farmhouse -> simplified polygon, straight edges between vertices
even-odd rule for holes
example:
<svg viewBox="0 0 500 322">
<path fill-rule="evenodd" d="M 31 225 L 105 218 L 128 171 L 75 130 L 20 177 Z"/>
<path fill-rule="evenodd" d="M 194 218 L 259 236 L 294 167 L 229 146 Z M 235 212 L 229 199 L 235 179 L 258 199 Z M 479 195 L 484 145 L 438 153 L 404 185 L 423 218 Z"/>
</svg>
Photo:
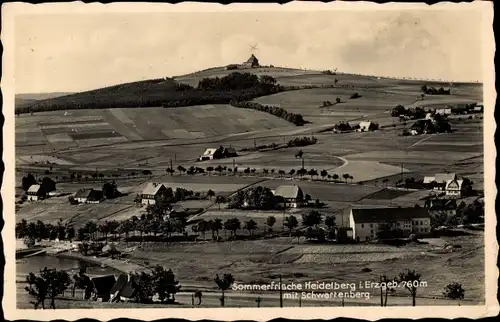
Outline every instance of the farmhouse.
<svg viewBox="0 0 500 322">
<path fill-rule="evenodd" d="M 425 234 L 430 232 L 430 216 L 428 210 L 424 208 L 362 208 L 360 209 L 351 209 L 349 219 L 350 226 L 353 231 L 353 239 L 357 241 L 365 241 L 377 238 L 379 232 L 387 232 L 390 236 L 392 232 L 399 237 L 407 237 L 411 234 Z"/>
<path fill-rule="evenodd" d="M 91 189 L 87 189 L 83 188 L 78 191 L 75 195 L 74 199 L 80 203 L 100 203 L 104 198 L 103 192 L 100 190 Z"/>
<path fill-rule="evenodd" d="M 435 110 L 435 114 L 447 115 L 451 115 L 452 113 L 452 109 L 448 107 L 444 107 L 446 108 L 439 108 Z"/>
<path fill-rule="evenodd" d="M 447 196 L 459 198 L 465 193 L 466 189 L 465 185 L 463 184 L 463 180 L 459 180 L 455 177 L 454 179 L 446 181 L 445 191 Z"/>
<path fill-rule="evenodd" d="M 454 216 L 456 213 L 457 206 L 456 199 L 439 199 L 435 198 L 437 199 L 429 199 L 425 201 L 424 208 L 428 209 L 429 213 L 431 216 L 441 214 L 445 214 L 448 216 Z"/>
<path fill-rule="evenodd" d="M 42 188 L 41 185 L 31 185 L 27 192 L 27 200 L 31 201 L 35 201 L 40 200 L 45 198 L 45 192 Z"/>
<path fill-rule="evenodd" d="M 214 156 L 217 150 L 216 148 L 207 148 L 204 153 L 199 157 L 199 161 L 211 160 L 214 159 Z"/>
<path fill-rule="evenodd" d="M 423 184 L 435 190 L 445 190 L 446 186 L 446 183 L 451 180 L 455 180 L 457 177 L 455 173 L 438 173 L 433 176 L 428 176 L 424 177 L 423 182 Z"/>
<path fill-rule="evenodd" d="M 141 194 L 141 203 L 144 205 L 149 205 L 156 204 L 156 201 L 158 197 L 166 192 L 167 188 L 164 184 L 160 183 L 156 183 L 150 182 L 144 189 Z"/>
<path fill-rule="evenodd" d="M 282 207 L 298 208 L 304 205 L 304 194 L 301 188 L 296 185 L 283 185 L 277 187 L 274 192 L 274 196 L 278 197 L 283 200 L 279 202 Z"/>
<path fill-rule="evenodd" d="M 231 147 L 225 148 L 221 145 L 220 147 L 216 149 L 214 148 L 210 148 L 206 149 L 204 153 L 197 159 L 200 161 L 219 159 L 224 158 L 235 157 L 237 156 L 237 152 L 235 148 Z"/>
<path fill-rule="evenodd" d="M 359 128 L 356 130 L 359 132 L 373 131 L 376 130 L 376 126 L 375 123 L 368 121 L 363 121 L 359 123 Z"/>
</svg>

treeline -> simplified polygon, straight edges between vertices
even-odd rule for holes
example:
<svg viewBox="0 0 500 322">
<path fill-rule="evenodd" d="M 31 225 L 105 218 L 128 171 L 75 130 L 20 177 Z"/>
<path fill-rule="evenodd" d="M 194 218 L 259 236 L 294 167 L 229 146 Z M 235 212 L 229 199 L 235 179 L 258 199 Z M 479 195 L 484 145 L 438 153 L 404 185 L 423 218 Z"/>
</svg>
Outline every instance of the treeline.
<svg viewBox="0 0 500 322">
<path fill-rule="evenodd" d="M 268 113 L 278 117 L 286 120 L 298 126 L 302 126 L 307 123 L 303 118 L 301 114 L 297 114 L 289 112 L 282 108 L 281 107 L 265 105 L 255 102 L 233 100 L 229 102 L 230 105 L 235 107 L 252 109 Z"/>
<path fill-rule="evenodd" d="M 437 89 L 433 87 L 428 87 L 427 85 L 423 85 L 421 88 L 421 90 L 424 94 L 431 95 L 449 95 L 451 94 L 451 90 L 450 89 L 446 90 L 442 87 L 441 87 L 438 89 Z"/>
<path fill-rule="evenodd" d="M 169 78 L 130 83 L 108 87 L 96 90 L 78 93 L 46 100 L 38 101 L 30 106 L 16 108 L 16 114 L 58 110 L 79 109 L 133 108 L 148 107 L 176 107 L 209 104 L 226 104 L 233 100 L 240 101 L 250 100 L 262 96 L 277 93 L 283 89 L 276 83 L 276 79 L 270 76 L 264 75 L 258 77 L 252 74 L 235 72 L 223 77 L 205 78 L 201 80 L 196 88 L 186 84 L 178 83 Z"/>
</svg>

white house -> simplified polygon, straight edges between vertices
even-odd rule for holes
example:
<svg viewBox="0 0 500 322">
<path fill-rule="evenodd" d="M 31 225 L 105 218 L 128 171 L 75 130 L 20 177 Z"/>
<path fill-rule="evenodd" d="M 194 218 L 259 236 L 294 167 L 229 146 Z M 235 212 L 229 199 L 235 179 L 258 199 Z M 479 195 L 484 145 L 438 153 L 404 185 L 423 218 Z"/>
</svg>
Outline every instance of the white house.
<svg viewBox="0 0 500 322">
<path fill-rule="evenodd" d="M 463 180 L 459 180 L 455 178 L 456 179 L 451 180 L 447 180 L 446 183 L 445 191 L 447 196 L 459 198 L 464 194 L 465 188 L 463 184 Z"/>
<path fill-rule="evenodd" d="M 301 188 L 296 185 L 283 185 L 277 187 L 274 192 L 275 196 L 283 198 L 283 200 L 280 205 L 286 208 L 288 207 L 291 208 L 296 208 L 300 207 L 304 205 L 304 194 Z"/>
<path fill-rule="evenodd" d="M 217 150 L 216 148 L 207 148 L 204 153 L 199 157 L 199 161 L 210 160 L 214 159 L 214 155 Z"/>
<path fill-rule="evenodd" d="M 156 201 L 157 197 L 166 192 L 167 188 L 163 183 L 156 183 L 150 182 L 144 189 L 141 194 L 141 203 L 144 205 L 149 205 L 156 204 Z"/>
<path fill-rule="evenodd" d="M 452 109 L 448 107 L 444 108 L 439 108 L 435 110 L 436 115 L 437 114 L 446 115 L 451 115 L 452 113 Z"/>
<path fill-rule="evenodd" d="M 42 199 L 45 197 L 45 193 L 41 187 L 41 185 L 31 185 L 28 190 L 27 193 L 27 200 L 30 201 L 37 201 Z"/>
<path fill-rule="evenodd" d="M 355 208 L 351 209 L 349 219 L 349 225 L 353 232 L 353 239 L 357 241 L 366 241 L 377 238 L 377 233 L 385 229 L 396 230 L 400 231 L 403 235 L 407 237 L 411 234 L 424 235 L 430 232 L 430 216 L 428 210 L 424 208 L 415 208 Z"/>
<path fill-rule="evenodd" d="M 372 122 L 368 121 L 363 121 L 359 123 L 359 127 L 358 131 L 361 132 L 366 132 L 370 130 L 370 125 L 371 127 Z"/>
</svg>

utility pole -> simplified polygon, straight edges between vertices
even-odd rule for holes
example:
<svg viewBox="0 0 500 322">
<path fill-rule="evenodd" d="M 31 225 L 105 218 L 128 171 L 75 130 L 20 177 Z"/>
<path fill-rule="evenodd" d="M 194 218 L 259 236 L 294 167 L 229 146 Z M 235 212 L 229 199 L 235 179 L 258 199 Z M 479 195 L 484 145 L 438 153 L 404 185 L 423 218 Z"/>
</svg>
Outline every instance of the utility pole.
<svg viewBox="0 0 500 322">
<path fill-rule="evenodd" d="M 282 309 L 283 305 L 283 300 L 282 283 L 282 275 L 280 274 L 279 278 L 280 288 L 279 286 L 280 300 L 280 306 Z"/>
<path fill-rule="evenodd" d="M 256 150 L 256 139 L 254 138 L 253 142 L 254 140 L 254 150 Z"/>
<path fill-rule="evenodd" d="M 304 169 L 304 159 L 305 158 L 301 157 L 301 161 L 302 169 Z"/>
<path fill-rule="evenodd" d="M 380 302 L 382 307 L 384 306 L 383 299 L 383 289 L 384 288 L 380 287 Z M 382 282 L 382 276 L 379 276 L 380 281 Z"/>
<path fill-rule="evenodd" d="M 170 159 L 170 174 L 172 175 L 173 166 L 173 162 L 171 157 Z"/>
<path fill-rule="evenodd" d="M 235 160 L 233 157 L 233 171 L 235 168 Z"/>
</svg>

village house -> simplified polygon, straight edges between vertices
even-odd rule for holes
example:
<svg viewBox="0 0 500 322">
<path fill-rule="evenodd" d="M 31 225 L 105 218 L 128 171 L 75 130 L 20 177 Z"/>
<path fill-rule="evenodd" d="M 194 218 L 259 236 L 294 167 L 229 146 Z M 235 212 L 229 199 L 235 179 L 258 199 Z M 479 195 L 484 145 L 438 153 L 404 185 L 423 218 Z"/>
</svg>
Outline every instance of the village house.
<svg viewBox="0 0 500 322">
<path fill-rule="evenodd" d="M 445 214 L 449 217 L 455 216 L 457 207 L 456 199 L 442 199 L 434 198 L 425 200 L 424 208 L 428 209 L 430 215 L 432 216 L 441 214 Z"/>
<path fill-rule="evenodd" d="M 133 300 L 136 290 L 133 285 L 130 274 L 126 274 L 122 273 L 118 278 L 113 286 L 110 291 L 110 297 L 109 302 L 128 302 Z"/>
<path fill-rule="evenodd" d="M 467 188 L 464 184 L 464 180 L 460 180 L 455 177 L 454 179 L 446 181 L 445 191 L 447 196 L 452 197 L 458 198 L 462 197 L 465 193 Z"/>
<path fill-rule="evenodd" d="M 349 224 L 353 231 L 353 239 L 357 241 L 367 241 L 377 238 L 377 233 L 385 229 L 396 230 L 400 231 L 404 237 L 409 237 L 410 234 L 420 235 L 424 235 L 430 232 L 430 216 L 428 210 L 424 208 L 415 208 L 369 208 L 351 209 L 349 219 Z"/>
<path fill-rule="evenodd" d="M 76 193 L 74 197 L 77 202 L 82 203 L 92 203 L 96 204 L 101 202 L 104 198 L 103 192 L 101 190 L 89 189 L 84 188 L 82 189 L 81 189 Z"/>
<path fill-rule="evenodd" d="M 216 148 L 207 148 L 204 153 L 199 157 L 199 161 L 203 161 L 210 160 L 214 159 L 214 156 L 217 150 Z"/>
<path fill-rule="evenodd" d="M 116 279 L 114 275 L 105 275 L 107 276 L 102 276 L 91 278 L 91 285 L 93 289 L 92 292 L 93 296 L 93 300 L 96 301 L 101 300 L 99 301 L 105 302 L 109 301 L 112 288 L 113 288 L 116 283 Z"/>
<path fill-rule="evenodd" d="M 157 198 L 162 195 L 166 193 L 167 187 L 162 183 L 157 183 L 149 182 L 142 192 L 140 196 L 141 198 L 141 203 L 144 205 L 152 205 L 156 204 Z"/>
<path fill-rule="evenodd" d="M 446 189 L 447 183 L 447 182 L 451 180 L 455 180 L 457 177 L 455 173 L 438 173 L 433 176 L 428 176 L 424 177 L 423 182 L 424 185 L 426 185 L 434 190 L 444 191 Z"/>
<path fill-rule="evenodd" d="M 31 185 L 28 190 L 27 193 L 27 200 L 30 201 L 37 201 L 45 198 L 46 196 L 45 191 L 43 190 L 41 185 Z"/>
<path fill-rule="evenodd" d="M 356 130 L 359 132 L 363 132 L 372 131 L 376 130 L 378 126 L 374 123 L 369 121 L 363 121 L 358 124 L 359 128 Z"/>
<path fill-rule="evenodd" d="M 435 110 L 435 114 L 447 115 L 451 115 L 452 113 L 452 109 L 448 107 L 444 108 L 439 108 Z"/>
<path fill-rule="evenodd" d="M 233 157 L 237 157 L 237 152 L 235 148 L 231 147 L 224 148 L 222 146 L 218 148 L 210 148 L 206 149 L 204 153 L 198 158 L 199 161 L 203 161 L 217 159 Z"/>
<path fill-rule="evenodd" d="M 301 188 L 296 185 L 283 185 L 278 187 L 273 191 L 274 195 L 280 199 L 280 206 L 287 208 L 295 208 L 302 207 L 305 202 L 304 198 L 304 194 Z"/>
</svg>

